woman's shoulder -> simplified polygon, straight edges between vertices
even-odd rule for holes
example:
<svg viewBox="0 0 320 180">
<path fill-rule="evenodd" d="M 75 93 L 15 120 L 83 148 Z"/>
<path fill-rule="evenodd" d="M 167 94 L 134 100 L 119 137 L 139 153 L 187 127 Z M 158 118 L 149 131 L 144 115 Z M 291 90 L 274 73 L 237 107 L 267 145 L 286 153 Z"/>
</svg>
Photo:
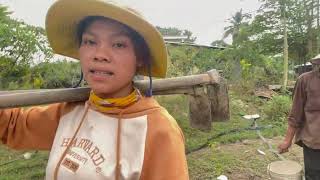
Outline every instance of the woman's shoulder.
<svg viewBox="0 0 320 180">
<path fill-rule="evenodd" d="M 44 108 L 49 110 L 50 111 L 54 111 L 60 114 L 60 116 L 66 115 L 67 114 L 71 112 L 77 108 L 82 107 L 84 107 L 85 103 L 84 101 L 82 102 L 64 102 L 52 104 L 45 106 Z M 34 107 L 37 108 L 39 107 Z"/>
<path fill-rule="evenodd" d="M 177 122 L 171 114 L 164 108 L 160 106 L 159 108 L 148 115 L 148 128 L 153 130 L 155 132 L 159 133 L 163 132 L 166 133 L 170 132 L 175 134 L 176 133 L 180 134 L 182 133 L 180 128 Z"/>
</svg>

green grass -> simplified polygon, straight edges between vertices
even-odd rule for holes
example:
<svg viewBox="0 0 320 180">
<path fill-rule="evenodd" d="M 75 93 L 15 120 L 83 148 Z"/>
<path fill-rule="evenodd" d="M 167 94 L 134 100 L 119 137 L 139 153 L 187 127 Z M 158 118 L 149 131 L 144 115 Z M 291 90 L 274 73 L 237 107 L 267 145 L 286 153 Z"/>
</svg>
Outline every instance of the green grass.
<svg viewBox="0 0 320 180">
<path fill-rule="evenodd" d="M 230 102 L 231 116 L 229 121 L 225 122 L 212 122 L 212 130 L 208 132 L 203 132 L 189 126 L 188 113 L 188 100 L 186 96 L 163 96 L 157 99 L 176 119 L 183 131 L 186 139 L 186 150 L 188 151 L 196 149 L 204 144 L 208 144 L 210 148 L 197 151 L 188 155 L 188 162 L 190 177 L 192 179 L 212 179 L 224 173 L 227 174 L 232 171 L 236 171 L 251 174 L 260 177 L 267 173 L 260 168 L 265 166 L 268 160 L 272 159 L 273 155 L 269 155 L 269 159 L 261 160 L 255 154 L 249 157 L 245 156 L 245 154 L 237 153 L 233 151 L 224 151 L 217 149 L 218 145 L 240 142 L 246 139 L 257 139 L 258 137 L 255 131 L 241 131 L 227 134 L 209 141 L 207 140 L 211 137 L 215 137 L 220 133 L 227 132 L 234 129 L 240 129 L 249 127 L 251 125 L 252 121 L 244 119 L 242 116 L 246 114 L 260 114 L 261 118 L 257 121 L 259 126 L 266 126 L 270 125 L 273 127 L 261 130 L 263 136 L 267 138 L 271 138 L 275 136 L 279 136 L 285 133 L 286 126 L 285 122 L 281 121 L 268 120 L 263 111 L 263 108 L 266 101 L 253 96 L 241 96 L 231 92 L 230 95 Z M 245 148 L 241 151 L 244 152 Z M 243 159 L 240 157 L 246 157 Z"/>
<path fill-rule="evenodd" d="M 257 98 L 251 99 L 246 101 L 237 99 L 238 97 L 231 96 L 230 100 L 231 116 L 229 121 L 225 122 L 212 122 L 212 130 L 208 132 L 204 132 L 194 128 L 190 127 L 188 117 L 188 100 L 186 96 L 175 96 L 162 96 L 161 98 L 157 98 L 160 104 L 167 108 L 167 109 L 175 118 L 179 124 L 183 131 L 186 138 L 186 150 L 194 149 L 206 142 L 208 138 L 218 135 L 220 133 L 229 131 L 229 130 L 246 128 L 251 125 L 252 121 L 244 119 L 242 116 L 246 114 L 252 114 L 259 113 L 262 117 L 257 121 L 259 126 L 263 126 L 272 125 L 272 128 L 262 130 L 262 134 L 266 137 L 271 137 L 278 136 L 283 134 L 286 126 L 284 122 L 271 121 L 262 116 L 263 112 L 259 112 L 259 107 L 265 102 L 263 102 Z M 231 133 L 220 137 L 213 140 L 213 142 L 224 143 L 222 144 L 236 142 L 245 139 L 250 139 L 257 138 L 256 131 L 241 131 L 236 133 Z"/>
<path fill-rule="evenodd" d="M 19 179 L 23 180 L 32 179 L 32 180 L 43 179 L 45 174 L 45 169 L 48 158 L 48 152 L 39 152 L 35 154 L 32 158 L 27 160 L 23 158 L 23 151 L 17 151 L 11 150 L 6 147 L 2 145 L 1 147 L 0 145 L 0 152 L 1 156 L 0 161 L 1 166 L 0 167 L 0 180 L 15 180 Z M 16 160 L 12 162 L 7 164 L 4 164 L 13 160 Z"/>
</svg>

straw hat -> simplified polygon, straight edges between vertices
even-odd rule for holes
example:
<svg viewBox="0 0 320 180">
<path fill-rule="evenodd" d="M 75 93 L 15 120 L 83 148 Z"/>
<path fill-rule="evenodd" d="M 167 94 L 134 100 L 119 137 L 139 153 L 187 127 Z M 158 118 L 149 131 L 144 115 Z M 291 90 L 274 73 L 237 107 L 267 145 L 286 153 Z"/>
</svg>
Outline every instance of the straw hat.
<svg viewBox="0 0 320 180">
<path fill-rule="evenodd" d="M 320 65 L 320 54 L 316 56 L 310 60 L 311 63 L 316 65 Z"/>
<path fill-rule="evenodd" d="M 138 32 L 145 40 L 150 50 L 152 67 L 151 68 L 151 75 L 155 77 L 165 77 L 166 74 L 168 57 L 166 47 L 163 39 L 158 30 L 135 11 L 127 7 L 120 6 L 111 1 L 91 0 L 57 0 L 50 8 L 47 13 L 46 20 L 46 29 L 49 42 L 55 53 L 74 58 L 79 60 L 78 53 L 78 47 L 76 35 L 76 29 L 79 22 L 87 16 L 101 16 L 113 19 L 126 25 Z M 138 74 L 145 75 L 149 75 L 146 69 L 138 70 Z"/>
</svg>

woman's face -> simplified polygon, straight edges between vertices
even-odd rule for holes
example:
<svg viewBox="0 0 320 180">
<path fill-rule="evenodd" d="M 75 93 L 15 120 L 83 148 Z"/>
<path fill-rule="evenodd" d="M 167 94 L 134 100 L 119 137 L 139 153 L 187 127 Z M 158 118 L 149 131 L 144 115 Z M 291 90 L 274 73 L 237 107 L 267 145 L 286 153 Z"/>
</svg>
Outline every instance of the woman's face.
<svg viewBox="0 0 320 180">
<path fill-rule="evenodd" d="M 111 98 L 127 96 L 132 90 L 132 80 L 135 74 L 137 65 L 137 60 L 132 40 L 129 37 L 124 26 L 116 22 L 105 20 L 96 20 L 85 30 L 82 36 L 82 41 L 80 45 L 79 52 L 80 61 L 84 77 L 96 95 L 102 98 Z"/>
</svg>

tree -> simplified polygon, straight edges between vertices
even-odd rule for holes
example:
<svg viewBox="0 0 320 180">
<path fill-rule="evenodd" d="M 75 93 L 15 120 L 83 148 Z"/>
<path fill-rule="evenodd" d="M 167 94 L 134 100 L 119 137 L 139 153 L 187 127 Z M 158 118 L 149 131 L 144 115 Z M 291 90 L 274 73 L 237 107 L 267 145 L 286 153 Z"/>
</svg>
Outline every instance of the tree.
<svg viewBox="0 0 320 180">
<path fill-rule="evenodd" d="M 185 36 L 187 36 L 187 40 L 184 42 L 193 43 L 195 42 L 197 38 L 195 37 L 193 37 L 193 33 L 191 31 L 187 30 L 183 30 L 183 31 L 182 35 Z"/>
<path fill-rule="evenodd" d="M 242 9 L 239 10 L 241 11 L 236 12 L 235 15 L 234 14 L 230 20 L 230 23 L 231 25 L 224 28 L 225 31 L 223 36 L 222 39 L 224 39 L 231 35 L 232 37 L 232 42 L 233 44 L 237 42 L 241 29 L 249 25 L 247 24 L 249 23 L 245 22 L 246 19 L 251 17 L 251 15 L 242 13 Z"/>
<path fill-rule="evenodd" d="M 261 0 L 262 4 L 258 15 L 254 19 L 251 25 L 251 33 L 250 37 L 255 43 L 260 50 L 262 54 L 273 56 L 278 54 L 282 54 L 284 63 L 283 66 L 283 87 L 286 87 L 288 76 L 288 60 L 289 58 L 296 62 L 304 62 L 312 52 L 314 41 L 315 43 L 312 27 L 313 21 L 310 15 L 314 12 L 305 9 L 307 5 L 309 10 L 313 8 L 312 0 L 299 0 L 295 1 L 289 0 Z"/>
<path fill-rule="evenodd" d="M 283 54 L 284 61 L 283 78 L 283 85 L 286 86 L 287 82 L 288 59 L 291 59 L 295 63 L 301 64 L 304 63 L 319 52 L 319 41 L 317 33 L 319 30 L 319 0 L 298 0 L 294 1 L 290 0 L 262 0 L 263 4 L 260 9 L 260 14 L 253 19 L 252 27 L 254 33 L 253 37 L 257 44 L 264 44 L 261 53 L 268 54 Z M 318 15 L 314 15 L 316 11 Z M 279 51 L 283 48 L 283 52 Z"/>
<path fill-rule="evenodd" d="M 282 35 L 283 41 L 283 61 L 284 59 L 283 68 L 283 89 L 286 89 L 288 78 L 288 43 L 287 24 L 287 18 L 289 17 L 288 8 L 290 5 L 294 5 L 288 0 L 265 0 L 265 9 L 270 9 L 274 11 L 269 11 L 269 13 L 273 14 L 273 16 L 278 24 L 280 31 L 280 35 L 282 30 L 283 37 Z"/>
<path fill-rule="evenodd" d="M 44 29 L 42 28 L 29 25 L 23 22 L 12 19 L 9 17 L 10 13 L 5 6 L 0 6 L 0 71 L 0 88 L 7 88 L 10 83 L 20 84 L 27 80 L 21 77 L 26 77 L 30 72 L 30 67 L 38 61 L 48 61 L 53 55 L 52 51 L 48 44 Z"/>
<path fill-rule="evenodd" d="M 288 80 L 288 46 L 287 29 L 287 19 L 286 15 L 283 15 L 282 18 L 283 27 L 284 35 L 284 44 L 283 48 L 284 54 L 283 52 L 284 60 L 284 66 L 283 85 L 283 89 L 286 90 L 286 88 Z"/>
<path fill-rule="evenodd" d="M 277 54 L 281 53 L 283 41 L 283 26 L 282 22 L 284 15 L 281 11 L 281 6 L 285 5 L 286 7 L 285 13 L 286 17 L 286 22 L 288 41 L 288 57 L 296 63 L 302 64 L 317 54 L 318 50 L 319 30 L 318 23 L 319 19 L 318 14 L 319 7 L 318 0 L 298 0 L 294 1 L 290 0 L 262 0 L 262 5 L 258 14 L 254 19 L 251 25 L 252 27 L 252 34 L 250 38 L 256 41 L 258 46 L 263 45 L 261 53 L 268 54 Z"/>
<path fill-rule="evenodd" d="M 241 8 L 239 11 L 234 14 L 230 20 L 229 20 L 231 25 L 224 28 L 225 31 L 223 35 L 222 39 L 224 39 L 231 35 L 232 37 L 232 44 L 234 49 L 239 49 L 239 45 L 244 42 L 248 40 L 248 36 L 247 31 L 248 23 L 244 21 L 252 16 L 248 15 L 250 14 L 244 14 Z M 234 80 L 237 81 L 242 78 L 241 77 L 242 71 L 240 62 L 241 60 L 239 56 L 234 56 L 233 63 L 234 61 L 234 69 L 232 70 L 233 74 L 232 77 L 234 77 Z"/>
</svg>

